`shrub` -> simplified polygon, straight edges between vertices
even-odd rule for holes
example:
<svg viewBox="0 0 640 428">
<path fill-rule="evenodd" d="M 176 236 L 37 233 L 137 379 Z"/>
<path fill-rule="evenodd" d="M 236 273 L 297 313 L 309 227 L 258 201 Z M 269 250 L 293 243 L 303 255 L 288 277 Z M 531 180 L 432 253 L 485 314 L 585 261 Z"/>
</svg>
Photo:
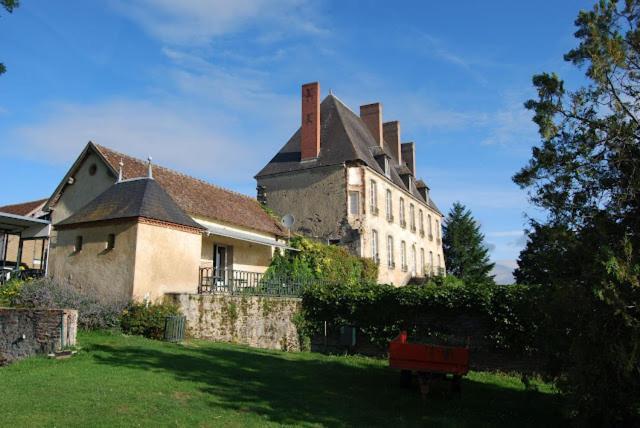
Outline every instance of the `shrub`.
<svg viewBox="0 0 640 428">
<path fill-rule="evenodd" d="M 164 338 L 165 321 L 166 317 L 180 314 L 178 307 L 173 304 L 164 302 L 154 304 L 136 303 L 132 303 L 122 312 L 121 321 L 121 327 L 123 332 L 134 335 L 141 335 L 148 338 L 160 340 Z"/>
<path fill-rule="evenodd" d="M 290 239 L 290 246 L 299 251 L 287 251 L 283 253 L 277 252 L 274 256 L 272 263 L 266 273 L 266 278 L 275 278 L 288 277 L 304 283 L 318 282 L 337 283 L 352 285 L 376 282 L 378 274 L 378 266 L 371 260 L 351 255 L 346 248 L 338 246 L 325 244 L 302 237 L 297 236 Z"/>
<path fill-rule="evenodd" d="M 24 282 L 23 280 L 13 279 L 0 287 L 0 306 L 11 306 L 11 300 L 16 296 L 17 296 Z"/>
<path fill-rule="evenodd" d="M 408 330 L 414 338 L 428 339 L 433 342 L 457 340 L 465 340 L 469 329 L 482 333 L 481 341 L 488 347 L 515 355 L 530 355 L 536 352 L 538 323 L 541 318 L 536 303 L 542 300 L 543 290 L 537 287 L 466 285 L 455 279 L 450 279 L 441 285 L 429 284 L 422 286 L 394 287 L 390 285 L 368 284 L 349 285 L 315 284 L 306 288 L 303 293 L 303 313 L 306 319 L 306 329 L 312 333 L 320 333 L 324 321 L 334 328 L 343 325 L 357 325 L 372 343 L 385 347 L 401 329 Z"/>
<path fill-rule="evenodd" d="M 128 304 L 127 300 L 109 298 L 90 292 L 82 292 L 68 284 L 59 283 L 49 278 L 34 280 L 28 280 L 14 286 L 14 291 L 8 292 L 10 305 L 16 307 L 43 308 L 61 308 L 78 310 L 78 328 L 85 330 L 110 329 L 119 328 L 119 320 L 121 312 Z"/>
</svg>

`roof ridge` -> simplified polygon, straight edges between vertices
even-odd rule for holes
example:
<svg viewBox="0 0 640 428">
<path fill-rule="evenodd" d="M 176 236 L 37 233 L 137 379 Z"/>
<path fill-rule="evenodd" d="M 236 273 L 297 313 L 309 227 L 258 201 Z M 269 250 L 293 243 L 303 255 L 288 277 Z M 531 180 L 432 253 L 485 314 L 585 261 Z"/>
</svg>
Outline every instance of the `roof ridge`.
<svg viewBox="0 0 640 428">
<path fill-rule="evenodd" d="M 0 206 L 0 207 L 4 208 L 11 207 L 26 205 L 31 204 L 37 204 L 45 202 L 49 199 L 47 198 L 42 198 L 44 199 L 39 199 L 22 202 L 8 204 Z"/>
<path fill-rule="evenodd" d="M 197 181 L 209 186 L 217 189 L 223 191 L 248 199 L 255 202 L 258 202 L 257 199 L 245 194 L 232 190 L 225 188 L 215 184 L 209 182 L 203 179 L 192 176 L 170 168 L 157 164 L 153 164 L 153 168 L 156 168 L 184 177 Z M 135 157 L 118 151 L 102 145 L 94 143 L 98 149 L 105 149 L 110 151 L 118 155 L 126 157 L 145 164 L 145 161 L 141 159 Z M 135 177 L 138 178 L 145 178 L 143 177 Z"/>
<path fill-rule="evenodd" d="M 334 98 L 343 106 L 356 116 L 359 117 L 359 115 L 355 112 L 343 101 L 337 96 L 335 94 L 331 93 L 325 98 L 333 97 Z"/>
</svg>

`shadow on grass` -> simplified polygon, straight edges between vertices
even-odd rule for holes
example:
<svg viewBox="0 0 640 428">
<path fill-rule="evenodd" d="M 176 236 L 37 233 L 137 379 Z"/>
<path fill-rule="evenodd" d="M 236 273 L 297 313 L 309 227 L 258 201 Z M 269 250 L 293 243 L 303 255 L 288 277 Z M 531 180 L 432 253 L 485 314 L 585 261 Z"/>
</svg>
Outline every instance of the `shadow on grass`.
<svg viewBox="0 0 640 428">
<path fill-rule="evenodd" d="M 208 394 L 211 406 L 260 415 L 274 423 L 335 426 L 512 426 L 516 423 L 521 426 L 548 426 L 560 423 L 555 396 L 532 392 L 527 392 L 464 379 L 462 397 L 430 398 L 424 403 L 416 390 L 400 389 L 398 373 L 365 360 L 316 358 L 299 354 L 276 354 L 261 350 L 223 345 L 205 345 L 201 347 L 183 347 L 176 345 L 147 347 L 94 344 L 87 348 L 97 362 L 108 365 L 164 373 L 182 381 L 194 383 L 199 390 Z"/>
</svg>

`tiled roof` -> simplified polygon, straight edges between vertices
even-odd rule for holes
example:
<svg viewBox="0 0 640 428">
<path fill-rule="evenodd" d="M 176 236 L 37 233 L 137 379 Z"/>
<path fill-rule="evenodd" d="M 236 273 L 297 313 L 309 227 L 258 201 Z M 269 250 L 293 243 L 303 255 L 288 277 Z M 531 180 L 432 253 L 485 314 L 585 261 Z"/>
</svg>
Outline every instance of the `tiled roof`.
<svg viewBox="0 0 640 428">
<path fill-rule="evenodd" d="M 109 220 L 136 218 L 144 218 L 197 229 L 205 229 L 182 210 L 169 195 L 154 179 L 146 178 L 139 178 L 114 184 L 82 208 L 66 219 L 56 225 L 63 226 Z"/>
<path fill-rule="evenodd" d="M 384 154 L 393 159 L 387 144 L 381 147 L 377 143 L 362 119 L 352 111 L 331 93 L 322 102 L 320 108 L 320 152 L 316 160 L 301 163 L 300 139 L 300 128 L 262 170 L 256 174 L 256 178 L 269 175 L 285 173 L 323 166 L 344 164 L 346 162 L 359 160 L 380 174 L 384 175 L 384 171 L 375 158 Z M 437 206 L 430 200 L 425 202 L 413 184 L 409 190 L 400 177 L 399 171 L 409 171 L 405 164 L 390 169 L 390 180 L 396 185 L 412 194 L 415 198 L 424 202 L 439 213 Z"/>
<path fill-rule="evenodd" d="M 0 207 L 0 212 L 17 215 L 27 216 L 40 207 L 43 206 L 47 199 L 40 199 L 38 200 L 32 201 L 16 204 L 8 205 Z"/>
<path fill-rule="evenodd" d="M 206 218 L 249 229 L 285 237 L 285 232 L 274 219 L 265 212 L 254 198 L 224 189 L 206 182 L 154 164 L 153 169 L 153 177 L 171 197 L 183 211 L 191 215 Z M 147 162 L 115 151 L 103 146 L 93 144 L 96 148 L 117 174 L 121 160 L 123 164 L 123 178 L 128 179 L 146 176 L 148 169 Z"/>
</svg>

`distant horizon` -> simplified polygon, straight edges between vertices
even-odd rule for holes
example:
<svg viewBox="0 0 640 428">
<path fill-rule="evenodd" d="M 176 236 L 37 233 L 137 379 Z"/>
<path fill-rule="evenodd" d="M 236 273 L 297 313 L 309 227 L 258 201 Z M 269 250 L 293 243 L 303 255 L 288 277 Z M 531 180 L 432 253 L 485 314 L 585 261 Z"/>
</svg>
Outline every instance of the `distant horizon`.
<svg viewBox="0 0 640 428">
<path fill-rule="evenodd" d="M 537 130 L 522 103 L 535 95 L 530 77 L 543 71 L 556 72 L 572 86 L 582 83 L 583 75 L 563 61 L 563 54 L 576 45 L 574 21 L 580 9 L 592 8 L 593 1 L 548 2 L 544 5 L 502 1 L 486 3 L 466 1 L 450 4 L 411 2 L 364 7 L 358 2 L 291 0 L 244 2 L 186 0 L 174 3 L 155 0 L 81 2 L 76 0 L 60 5 L 41 0 L 24 2 L 11 14 L 0 13 L 0 35 L 5 42 L 0 59 L 8 69 L 0 78 L 0 147 L 7 158 L 0 174 L 4 184 L 0 206 L 49 197 L 88 140 L 141 159 L 152 156 L 153 162 L 255 198 L 255 174 L 300 127 L 299 90 L 301 84 L 319 80 L 323 99 L 330 91 L 355 112 L 362 103 L 382 102 L 384 121 L 400 120 L 403 141 L 416 142 L 417 177 L 426 179 L 436 203 L 446 216 L 454 200 L 465 204 L 479 222 L 489 248 L 499 283 L 509 282 L 519 253 L 525 243 L 526 216 L 537 218 L 545 214 L 531 207 L 524 193 L 510 179 L 529 160 L 531 147 L 539 143 Z"/>
</svg>

